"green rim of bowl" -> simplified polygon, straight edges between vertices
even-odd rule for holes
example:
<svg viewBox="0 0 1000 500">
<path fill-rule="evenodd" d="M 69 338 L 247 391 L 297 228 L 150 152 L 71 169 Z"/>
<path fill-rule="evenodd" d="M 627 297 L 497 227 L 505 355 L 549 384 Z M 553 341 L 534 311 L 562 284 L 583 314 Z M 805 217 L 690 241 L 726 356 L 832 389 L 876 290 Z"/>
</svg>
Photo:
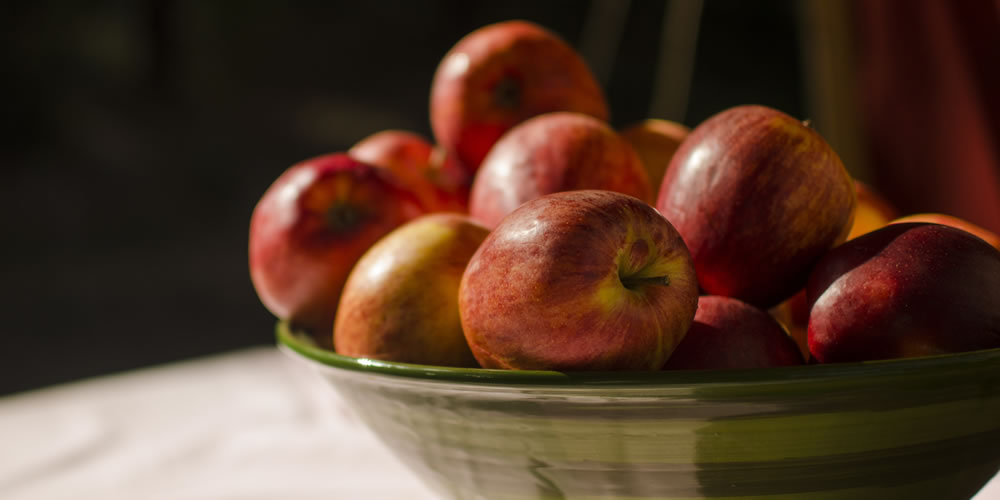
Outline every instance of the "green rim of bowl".
<svg viewBox="0 0 1000 500">
<path fill-rule="evenodd" d="M 415 364 L 345 356 L 318 346 L 308 335 L 293 331 L 286 322 L 279 321 L 275 329 L 278 345 L 324 366 L 353 371 L 407 378 L 479 384 L 558 386 L 583 385 L 610 385 L 643 386 L 681 384 L 686 385 L 764 383 L 770 382 L 809 381 L 856 376 L 864 377 L 936 372 L 950 368 L 965 370 L 1000 366 L 1000 348 L 961 353 L 911 358 L 848 363 L 822 364 L 756 369 L 622 372 L 568 372 L 447 367 Z"/>
</svg>

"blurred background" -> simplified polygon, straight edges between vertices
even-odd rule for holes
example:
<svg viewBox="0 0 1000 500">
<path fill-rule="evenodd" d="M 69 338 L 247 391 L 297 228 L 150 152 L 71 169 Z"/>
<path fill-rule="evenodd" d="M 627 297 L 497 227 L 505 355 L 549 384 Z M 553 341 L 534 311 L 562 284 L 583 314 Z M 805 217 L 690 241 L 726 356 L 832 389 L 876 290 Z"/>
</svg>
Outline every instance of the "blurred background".
<svg viewBox="0 0 1000 500">
<path fill-rule="evenodd" d="M 852 174 L 875 185 L 905 212 L 945 210 L 1000 232 L 1000 164 L 997 145 L 1000 120 L 998 1 L 899 1 L 576 0 L 469 2 L 464 0 L 199 2 L 191 0 L 4 2 L 0 7 L 0 89 L 4 98 L 0 108 L 0 308 L 0 395 L 83 378 L 255 345 L 273 345 L 273 317 L 259 304 L 249 279 L 246 258 L 248 222 L 256 200 L 285 168 L 305 158 L 348 148 L 358 140 L 381 129 L 402 128 L 430 136 L 427 105 L 432 75 L 440 58 L 463 35 L 488 23 L 515 18 L 533 20 L 556 32 L 581 51 L 604 86 L 616 128 L 653 116 L 693 125 L 732 105 L 754 103 L 768 105 L 812 122 L 841 155 Z"/>
</svg>

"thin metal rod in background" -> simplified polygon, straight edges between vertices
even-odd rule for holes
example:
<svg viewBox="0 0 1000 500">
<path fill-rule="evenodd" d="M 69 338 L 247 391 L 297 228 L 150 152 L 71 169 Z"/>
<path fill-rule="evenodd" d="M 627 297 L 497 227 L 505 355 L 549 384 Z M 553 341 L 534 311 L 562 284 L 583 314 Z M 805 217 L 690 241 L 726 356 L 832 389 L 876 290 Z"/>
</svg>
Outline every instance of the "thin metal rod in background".
<svg viewBox="0 0 1000 500">
<path fill-rule="evenodd" d="M 665 119 L 683 123 L 686 115 L 689 99 L 700 24 L 703 7 L 703 0 L 669 0 L 664 11 L 660 41 L 660 47 L 654 79 L 648 117 Z"/>
</svg>

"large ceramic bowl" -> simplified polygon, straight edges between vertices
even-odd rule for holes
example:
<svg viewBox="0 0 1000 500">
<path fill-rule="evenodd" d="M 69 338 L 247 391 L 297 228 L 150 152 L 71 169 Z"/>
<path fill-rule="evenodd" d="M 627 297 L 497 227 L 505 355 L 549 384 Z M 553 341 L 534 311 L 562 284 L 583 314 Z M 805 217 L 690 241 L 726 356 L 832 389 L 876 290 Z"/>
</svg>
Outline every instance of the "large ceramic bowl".
<svg viewBox="0 0 1000 500">
<path fill-rule="evenodd" d="M 291 355 L 313 366 L 356 410 L 388 447 L 445 497 L 461 499 L 697 499 L 969 499 L 1000 469 L 1000 349 L 937 357 L 864 363 L 733 371 L 633 373 L 570 373 L 444 368 L 350 358 L 320 348 L 278 324 L 278 344 Z"/>
</svg>

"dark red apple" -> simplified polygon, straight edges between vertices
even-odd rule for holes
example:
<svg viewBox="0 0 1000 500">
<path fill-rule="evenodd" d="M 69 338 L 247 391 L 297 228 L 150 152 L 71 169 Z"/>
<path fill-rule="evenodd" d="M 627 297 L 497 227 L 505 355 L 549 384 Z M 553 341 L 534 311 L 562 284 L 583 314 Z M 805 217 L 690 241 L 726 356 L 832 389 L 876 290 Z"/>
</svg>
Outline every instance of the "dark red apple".
<svg viewBox="0 0 1000 500">
<path fill-rule="evenodd" d="M 920 213 L 908 215 L 893 220 L 889 223 L 919 222 L 936 223 L 956 227 L 979 237 L 1000 251 L 1000 235 L 966 220 L 961 218 L 945 214 L 937 213 Z"/>
<path fill-rule="evenodd" d="M 262 303 L 276 316 L 313 333 L 319 338 L 329 338 L 341 290 L 350 270 L 358 259 L 377 240 L 397 227 L 423 213 L 422 205 L 410 192 L 397 186 L 381 169 L 358 161 L 341 152 L 308 159 L 289 168 L 267 189 L 252 213 L 249 236 L 249 264 L 252 281 Z"/>
<path fill-rule="evenodd" d="M 478 367 L 463 334 L 458 309 L 458 287 L 467 263 L 490 231 L 467 216 L 453 213 L 436 213 L 420 217 L 396 229 L 377 242 L 362 257 L 354 267 L 344 287 L 337 313 L 334 331 L 334 345 L 338 353 L 350 356 L 443 366 Z"/>
<path fill-rule="evenodd" d="M 921 356 L 1000 347 L 1000 251 L 967 232 L 949 226 L 925 223 L 892 224 L 847 242 L 828 253 L 814 269 L 808 283 L 807 296 L 811 305 L 808 329 L 810 353 L 817 361 L 827 363 Z"/>
<path fill-rule="evenodd" d="M 755 368 L 800 365 L 805 363 L 797 345 L 782 326 L 766 312 L 737 299 L 718 296 L 700 296 L 693 324 L 664 366 L 664 370 L 697 369 L 722 369 Z"/>
<path fill-rule="evenodd" d="M 493 227 L 504 217 L 523 203 L 547 194 L 578 189 L 597 189 L 615 191 L 634 196 L 648 203 L 652 203 L 652 189 L 641 161 L 631 146 L 604 122 L 584 114 L 568 112 L 553 112 L 531 118 L 513 128 L 497 142 L 484 161 L 472 185 L 468 213 L 488 227 Z"/>
<path fill-rule="evenodd" d="M 436 70 L 432 84 L 430 100 L 430 118 L 435 140 L 473 173 L 496 141 L 511 127 L 532 116 L 553 111 L 575 111 L 591 115 L 603 120 L 608 119 L 608 108 L 602 91 L 584 60 L 574 49 L 555 34 L 533 23 L 514 20 L 488 25 L 466 35 L 446 54 Z"/>
<path fill-rule="evenodd" d="M 428 212 L 448 211 L 467 212 L 469 181 L 457 163 L 451 161 L 430 143 L 418 134 L 403 130 L 384 130 L 363 138 L 348 151 L 351 156 L 360 161 L 386 169 L 418 197 Z"/>
<path fill-rule="evenodd" d="M 772 307 L 802 288 L 811 268 L 828 250 L 844 240 L 850 229 L 856 201 L 853 181 L 838 156 L 819 134 L 801 122 L 779 111 L 763 106 L 739 106 L 719 113 L 696 127 L 674 155 L 660 189 L 656 207 L 680 232 L 691 252 L 701 287 L 708 294 L 736 297 L 763 309 Z"/>
<path fill-rule="evenodd" d="M 884 226 L 897 216 L 897 211 L 894 206 L 867 184 L 854 180 L 857 201 L 854 219 L 847 239 L 850 240 Z M 809 311 L 804 287 L 794 295 L 768 311 L 789 330 L 790 334 L 799 346 L 803 356 L 809 357 L 807 331 Z"/>
<path fill-rule="evenodd" d="M 552 194 L 527 202 L 503 220 L 477 250 L 464 273 L 459 292 L 459 309 L 465 336 L 477 360 L 484 368 L 587 370 L 658 370 L 680 341 L 694 317 L 698 296 L 696 279 L 687 249 L 671 224 L 643 200 L 611 191 L 582 190 Z"/>
</svg>

